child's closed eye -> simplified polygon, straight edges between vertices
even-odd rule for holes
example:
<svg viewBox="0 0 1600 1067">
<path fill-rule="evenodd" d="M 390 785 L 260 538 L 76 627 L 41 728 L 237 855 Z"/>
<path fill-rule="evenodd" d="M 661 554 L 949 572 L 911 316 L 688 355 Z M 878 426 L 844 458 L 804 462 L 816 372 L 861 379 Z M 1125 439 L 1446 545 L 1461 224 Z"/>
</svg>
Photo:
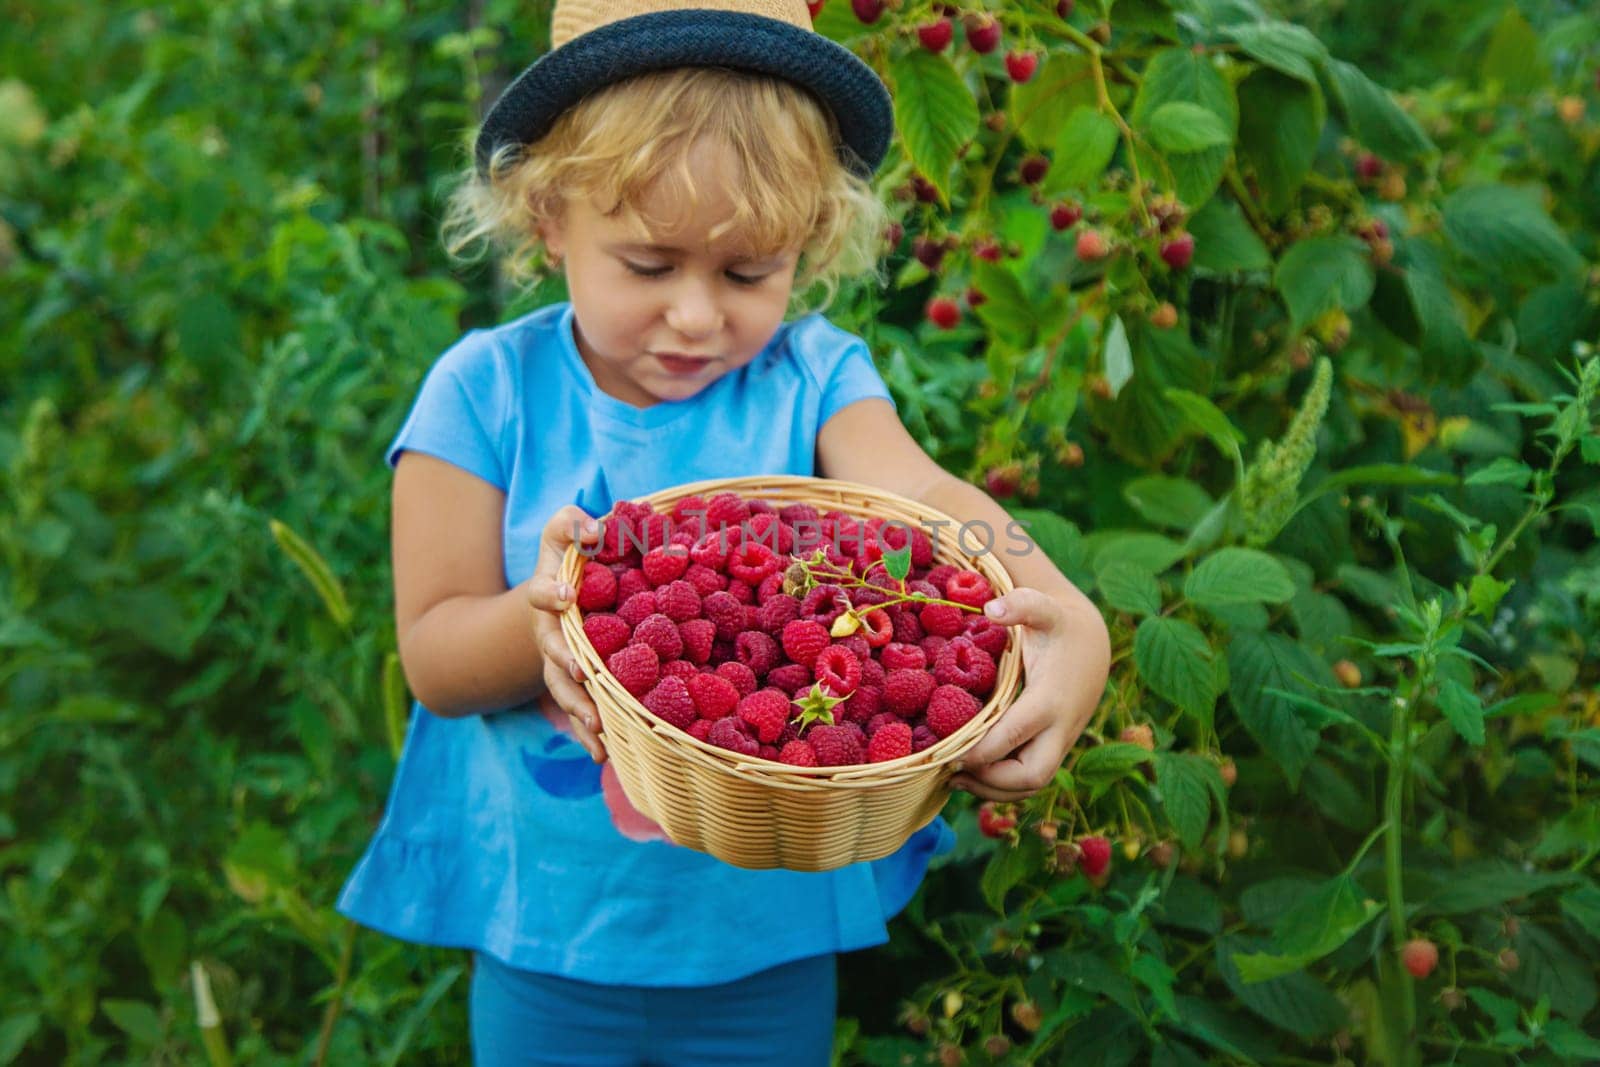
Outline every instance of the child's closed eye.
<svg viewBox="0 0 1600 1067">
<path fill-rule="evenodd" d="M 630 272 L 641 277 L 650 278 L 655 278 L 663 276 L 673 268 L 668 266 L 649 268 L 639 266 L 630 262 L 623 261 Z M 755 286 L 764 281 L 768 275 L 754 276 L 743 275 L 732 271 L 724 272 L 728 278 L 737 284 L 745 286 Z"/>
</svg>

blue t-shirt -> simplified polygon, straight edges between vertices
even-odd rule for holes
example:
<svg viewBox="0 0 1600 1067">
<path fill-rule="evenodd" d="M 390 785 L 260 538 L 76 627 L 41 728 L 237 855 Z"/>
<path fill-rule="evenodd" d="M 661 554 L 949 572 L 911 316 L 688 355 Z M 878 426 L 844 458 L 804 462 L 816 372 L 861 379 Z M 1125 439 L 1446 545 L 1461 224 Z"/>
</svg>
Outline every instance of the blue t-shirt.
<svg viewBox="0 0 1600 1067">
<path fill-rule="evenodd" d="M 672 843 L 628 802 L 611 765 L 595 765 L 572 735 L 564 713 L 549 698 L 485 715 L 443 719 L 416 704 L 382 824 L 340 895 L 337 910 L 360 923 L 411 941 L 482 950 L 515 967 L 600 983 L 663 986 L 720 984 L 802 957 L 886 942 L 885 922 L 910 901 L 931 857 L 952 847 L 954 834 L 938 818 L 890 857 L 829 872 L 749 871 Z M 835 412 L 864 397 L 891 399 L 863 341 L 816 314 L 782 326 L 759 356 L 689 398 L 638 409 L 601 391 L 576 348 L 571 305 L 562 302 L 493 329 L 471 331 L 437 360 L 387 456 L 391 464 L 407 449 L 451 462 L 505 492 L 504 565 L 508 589 L 532 576 L 545 523 L 572 502 L 599 516 L 613 504 L 694 480 L 767 474 L 812 475 L 818 430 Z"/>
</svg>

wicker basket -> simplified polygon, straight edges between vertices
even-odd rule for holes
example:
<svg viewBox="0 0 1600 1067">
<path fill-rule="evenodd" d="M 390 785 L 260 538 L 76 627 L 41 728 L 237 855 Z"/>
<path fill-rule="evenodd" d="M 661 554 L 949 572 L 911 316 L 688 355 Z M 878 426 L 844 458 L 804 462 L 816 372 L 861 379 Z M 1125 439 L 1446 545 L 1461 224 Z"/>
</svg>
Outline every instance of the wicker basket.
<svg viewBox="0 0 1600 1067">
<path fill-rule="evenodd" d="M 564 636 L 584 669 L 586 688 L 600 713 L 608 756 L 631 803 L 676 842 L 743 868 L 821 871 L 882 857 L 898 850 L 913 833 L 933 820 L 947 800 L 954 762 L 968 751 L 1014 699 L 1022 671 L 1015 636 L 999 659 L 995 688 L 977 715 L 960 730 L 918 753 L 893 761 L 843 768 L 804 768 L 735 753 L 698 740 L 652 715 L 607 670 L 582 628 L 581 613 L 574 604 L 561 616 Z M 727 492 L 764 499 L 779 507 L 799 502 L 864 518 L 882 517 L 933 531 L 935 559 L 979 571 L 999 597 L 1014 587 L 992 552 L 972 558 L 960 550 L 951 518 L 909 499 L 865 485 L 807 477 L 769 476 L 696 482 L 637 499 L 665 513 L 682 497 Z M 585 558 L 574 545 L 563 559 L 560 578 L 576 588 Z"/>
</svg>

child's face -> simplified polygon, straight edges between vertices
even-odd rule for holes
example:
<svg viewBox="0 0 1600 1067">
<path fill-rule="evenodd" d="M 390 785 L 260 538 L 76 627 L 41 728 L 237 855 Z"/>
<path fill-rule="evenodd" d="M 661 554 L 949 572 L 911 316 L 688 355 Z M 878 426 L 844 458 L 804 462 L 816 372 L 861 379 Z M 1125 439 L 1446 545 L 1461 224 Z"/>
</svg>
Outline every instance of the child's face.
<svg viewBox="0 0 1600 1067">
<path fill-rule="evenodd" d="M 794 280 L 799 250 L 792 249 L 775 256 L 752 255 L 738 233 L 728 232 L 709 243 L 710 231 L 734 212 L 724 184 L 733 171 L 726 154 L 708 147 L 691 153 L 690 164 L 701 199 L 695 212 L 675 232 L 650 234 L 644 241 L 619 218 L 606 217 L 590 202 L 568 202 L 564 218 L 542 229 L 548 247 L 563 259 L 574 314 L 578 348 L 601 390 L 636 407 L 691 397 L 721 376 L 752 361 L 781 325 Z M 672 218 L 678 214 L 657 189 L 641 205 L 648 216 Z"/>
</svg>

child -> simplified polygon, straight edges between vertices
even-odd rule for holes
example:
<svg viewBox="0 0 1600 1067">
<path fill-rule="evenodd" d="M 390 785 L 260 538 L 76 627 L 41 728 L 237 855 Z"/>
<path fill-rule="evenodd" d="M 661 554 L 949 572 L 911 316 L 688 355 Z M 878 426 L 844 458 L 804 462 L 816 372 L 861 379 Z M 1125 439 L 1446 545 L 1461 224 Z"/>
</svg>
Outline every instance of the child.
<svg viewBox="0 0 1600 1067">
<path fill-rule="evenodd" d="M 906 433 L 864 343 L 814 314 L 784 321 L 801 291 L 831 292 L 841 274 L 871 270 L 884 214 L 867 181 L 888 147 L 893 118 L 885 88 L 855 56 L 812 31 L 805 0 L 716 0 L 713 11 L 677 7 L 672 0 L 560 0 L 554 8 L 554 49 L 507 90 L 479 133 L 477 176 L 458 193 L 452 225 L 459 238 L 506 238 L 524 264 L 533 254 L 564 267 L 571 300 L 460 339 L 435 365 L 393 447 L 393 559 L 400 654 L 417 704 L 382 824 L 338 901 L 343 914 L 404 939 L 474 950 L 470 1032 L 479 1064 L 826 1064 L 832 1042 L 835 954 L 885 942 L 885 922 L 906 904 L 951 831 L 938 819 L 886 859 L 823 873 L 742 870 L 669 842 L 629 805 L 604 757 L 604 730 L 556 621 L 574 594 L 556 582 L 559 560 L 583 521 L 618 502 L 692 480 L 766 473 L 828 476 L 874 484 L 1000 531 L 1010 519 L 986 494 L 939 469 Z M 1006 559 L 1018 586 L 994 617 L 1017 629 L 1028 687 L 971 753 L 955 784 L 985 798 L 1020 799 L 1048 782 L 1094 709 L 1106 678 L 1110 650 L 1098 611 L 1037 551 Z"/>
</svg>

